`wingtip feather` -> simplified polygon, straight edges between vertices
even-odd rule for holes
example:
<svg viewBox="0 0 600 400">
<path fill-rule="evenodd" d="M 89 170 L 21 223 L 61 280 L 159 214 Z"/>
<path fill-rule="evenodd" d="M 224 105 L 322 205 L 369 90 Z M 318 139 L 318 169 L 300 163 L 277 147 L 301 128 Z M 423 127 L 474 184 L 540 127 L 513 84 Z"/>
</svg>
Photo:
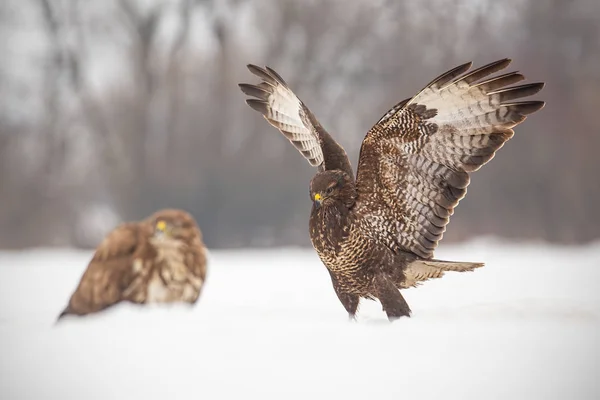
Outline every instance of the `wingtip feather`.
<svg viewBox="0 0 600 400">
<path fill-rule="evenodd" d="M 242 92 L 247 95 L 255 97 L 261 100 L 267 100 L 269 96 L 271 93 L 263 88 L 262 88 L 258 86 L 244 83 L 243 83 L 238 84 L 238 85 Z"/>
<path fill-rule="evenodd" d="M 246 103 L 248 106 L 264 115 L 268 115 L 268 104 L 264 100 L 254 99 L 246 99 Z"/>
<path fill-rule="evenodd" d="M 265 82 L 271 85 L 275 86 L 277 83 L 277 79 L 271 75 L 270 76 L 269 72 L 262 68 L 258 66 L 252 64 L 248 64 L 247 67 L 250 72 L 255 75 L 262 79 Z"/>
<path fill-rule="evenodd" d="M 283 78 L 274 70 L 267 66 L 266 67 L 267 72 L 273 76 L 280 84 L 287 87 L 287 84 Z"/>
<path fill-rule="evenodd" d="M 520 114 L 524 115 L 528 115 L 540 110 L 545 106 L 545 101 L 526 101 L 522 102 L 515 102 L 508 104 L 504 104 L 502 105 L 515 108 Z"/>
<path fill-rule="evenodd" d="M 463 81 L 469 84 L 473 84 L 487 76 L 506 68 L 510 64 L 511 60 L 507 58 L 503 58 L 505 59 L 498 60 L 485 65 L 474 70 L 457 79 L 459 81 Z"/>
<path fill-rule="evenodd" d="M 55 324 L 58 324 L 62 319 L 68 315 L 70 315 L 70 312 L 67 306 L 60 314 L 59 314 L 55 321 Z"/>
</svg>

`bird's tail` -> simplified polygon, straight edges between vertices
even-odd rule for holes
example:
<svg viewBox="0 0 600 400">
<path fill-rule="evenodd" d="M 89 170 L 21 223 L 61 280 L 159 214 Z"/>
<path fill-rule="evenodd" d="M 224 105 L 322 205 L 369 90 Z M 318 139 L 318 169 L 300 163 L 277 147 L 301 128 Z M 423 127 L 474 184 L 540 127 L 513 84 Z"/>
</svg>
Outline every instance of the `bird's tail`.
<svg viewBox="0 0 600 400">
<path fill-rule="evenodd" d="M 56 325 L 65 317 L 71 314 L 68 305 L 59 315 L 56 319 L 54 323 L 54 325 Z"/>
<path fill-rule="evenodd" d="M 404 272 L 405 278 L 401 288 L 417 287 L 420 283 L 430 279 L 441 278 L 446 271 L 459 272 L 473 271 L 476 268 L 484 266 L 484 263 L 464 262 L 458 262 L 438 260 L 416 260 L 407 266 Z"/>
</svg>

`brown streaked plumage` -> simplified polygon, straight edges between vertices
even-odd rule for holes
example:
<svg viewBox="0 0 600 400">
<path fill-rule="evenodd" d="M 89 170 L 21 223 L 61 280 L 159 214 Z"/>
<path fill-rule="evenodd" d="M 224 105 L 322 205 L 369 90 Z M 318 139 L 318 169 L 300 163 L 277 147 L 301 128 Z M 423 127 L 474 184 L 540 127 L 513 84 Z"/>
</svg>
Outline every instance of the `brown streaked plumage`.
<svg viewBox="0 0 600 400">
<path fill-rule="evenodd" d="M 174 209 L 165 209 L 157 212 L 143 221 L 121 224 L 108 234 L 99 246 L 82 277 L 65 310 L 60 314 L 59 319 L 67 315 L 84 315 L 100 311 L 122 301 L 127 301 L 140 304 L 181 302 L 194 303 L 198 300 L 205 280 L 207 267 L 206 254 L 201 232 L 192 216 L 185 211 Z"/>
<path fill-rule="evenodd" d="M 335 292 L 350 315 L 355 315 L 361 297 L 378 298 L 390 319 L 410 315 L 410 309 L 398 289 L 416 286 L 422 281 L 441 277 L 445 271 L 469 271 L 484 265 L 480 263 L 442 261 L 433 259 L 434 250 L 441 239 L 454 209 L 465 195 L 471 173 L 492 159 L 496 151 L 514 135 L 512 128 L 524 121 L 527 115 L 544 107 L 543 101 L 515 101 L 536 93 L 543 88 L 543 82 L 509 87 L 525 78 L 517 72 L 491 76 L 511 64 L 509 59 L 503 59 L 469 72 L 471 62 L 461 65 L 439 76 L 415 96 L 399 103 L 384 115 L 368 132 L 362 143 L 356 179 L 345 152 L 322 127 L 313 115 L 274 70 L 250 65 L 249 70 L 263 80 L 258 85 L 240 84 L 242 91 L 253 98 L 246 101 L 283 134 L 318 171 L 310 183 L 310 194 L 313 201 L 309 225 L 312 244 L 330 273 Z"/>
</svg>

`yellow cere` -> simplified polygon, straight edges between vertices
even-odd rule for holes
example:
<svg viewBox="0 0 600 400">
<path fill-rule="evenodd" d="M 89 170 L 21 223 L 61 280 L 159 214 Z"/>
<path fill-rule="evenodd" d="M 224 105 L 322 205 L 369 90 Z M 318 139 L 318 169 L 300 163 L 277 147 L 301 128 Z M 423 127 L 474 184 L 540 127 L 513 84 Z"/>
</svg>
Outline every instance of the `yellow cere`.
<svg viewBox="0 0 600 400">
<path fill-rule="evenodd" d="M 322 196 L 318 193 L 316 194 L 315 194 L 314 198 L 316 201 L 320 201 L 322 198 Z"/>
<path fill-rule="evenodd" d="M 164 231 L 166 228 L 166 222 L 161 220 L 156 223 L 156 229 L 161 230 L 159 231 Z"/>
</svg>

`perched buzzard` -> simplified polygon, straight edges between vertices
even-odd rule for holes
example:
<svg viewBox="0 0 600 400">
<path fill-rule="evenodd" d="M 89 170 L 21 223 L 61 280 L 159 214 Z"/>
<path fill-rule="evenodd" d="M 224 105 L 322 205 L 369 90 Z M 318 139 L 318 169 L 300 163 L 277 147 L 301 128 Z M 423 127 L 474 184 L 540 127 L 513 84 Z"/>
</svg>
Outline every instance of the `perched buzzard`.
<svg viewBox="0 0 600 400">
<path fill-rule="evenodd" d="M 470 271 L 483 265 L 479 263 L 442 261 L 433 259 L 433 253 L 458 202 L 465 196 L 471 173 L 492 159 L 495 153 L 514 133 L 512 128 L 525 120 L 527 115 L 539 110 L 545 105 L 543 101 L 515 101 L 539 92 L 545 84 L 537 83 L 507 87 L 525 78 L 516 72 L 489 77 L 509 65 L 510 59 L 503 59 L 469 72 L 471 62 L 461 65 L 437 77 L 415 96 L 400 102 L 384 115 L 367 133 L 361 147 L 356 180 L 344 149 L 327 133 L 310 111 L 273 69 L 248 65 L 249 70 L 263 81 L 257 85 L 239 84 L 243 93 L 256 98 L 246 100 L 248 105 L 262 114 L 268 122 L 280 131 L 318 171 L 310 183 L 310 195 L 313 202 L 309 225 L 311 242 L 330 273 L 335 292 L 349 314 L 354 317 L 361 297 L 379 299 L 389 320 L 410 315 L 410 308 L 398 289 L 415 286 L 421 281 L 442 276 L 445 271 Z"/>
<path fill-rule="evenodd" d="M 182 302 L 195 303 L 199 296 L 205 279 L 207 266 L 204 246 L 201 233 L 193 217 L 183 210 L 161 210 L 141 222 L 126 223 L 122 224 L 109 233 L 98 247 L 69 302 L 59 319 L 69 314 L 83 315 L 100 311 L 121 301 L 128 301 L 139 304 L 154 303 Z"/>
</svg>

